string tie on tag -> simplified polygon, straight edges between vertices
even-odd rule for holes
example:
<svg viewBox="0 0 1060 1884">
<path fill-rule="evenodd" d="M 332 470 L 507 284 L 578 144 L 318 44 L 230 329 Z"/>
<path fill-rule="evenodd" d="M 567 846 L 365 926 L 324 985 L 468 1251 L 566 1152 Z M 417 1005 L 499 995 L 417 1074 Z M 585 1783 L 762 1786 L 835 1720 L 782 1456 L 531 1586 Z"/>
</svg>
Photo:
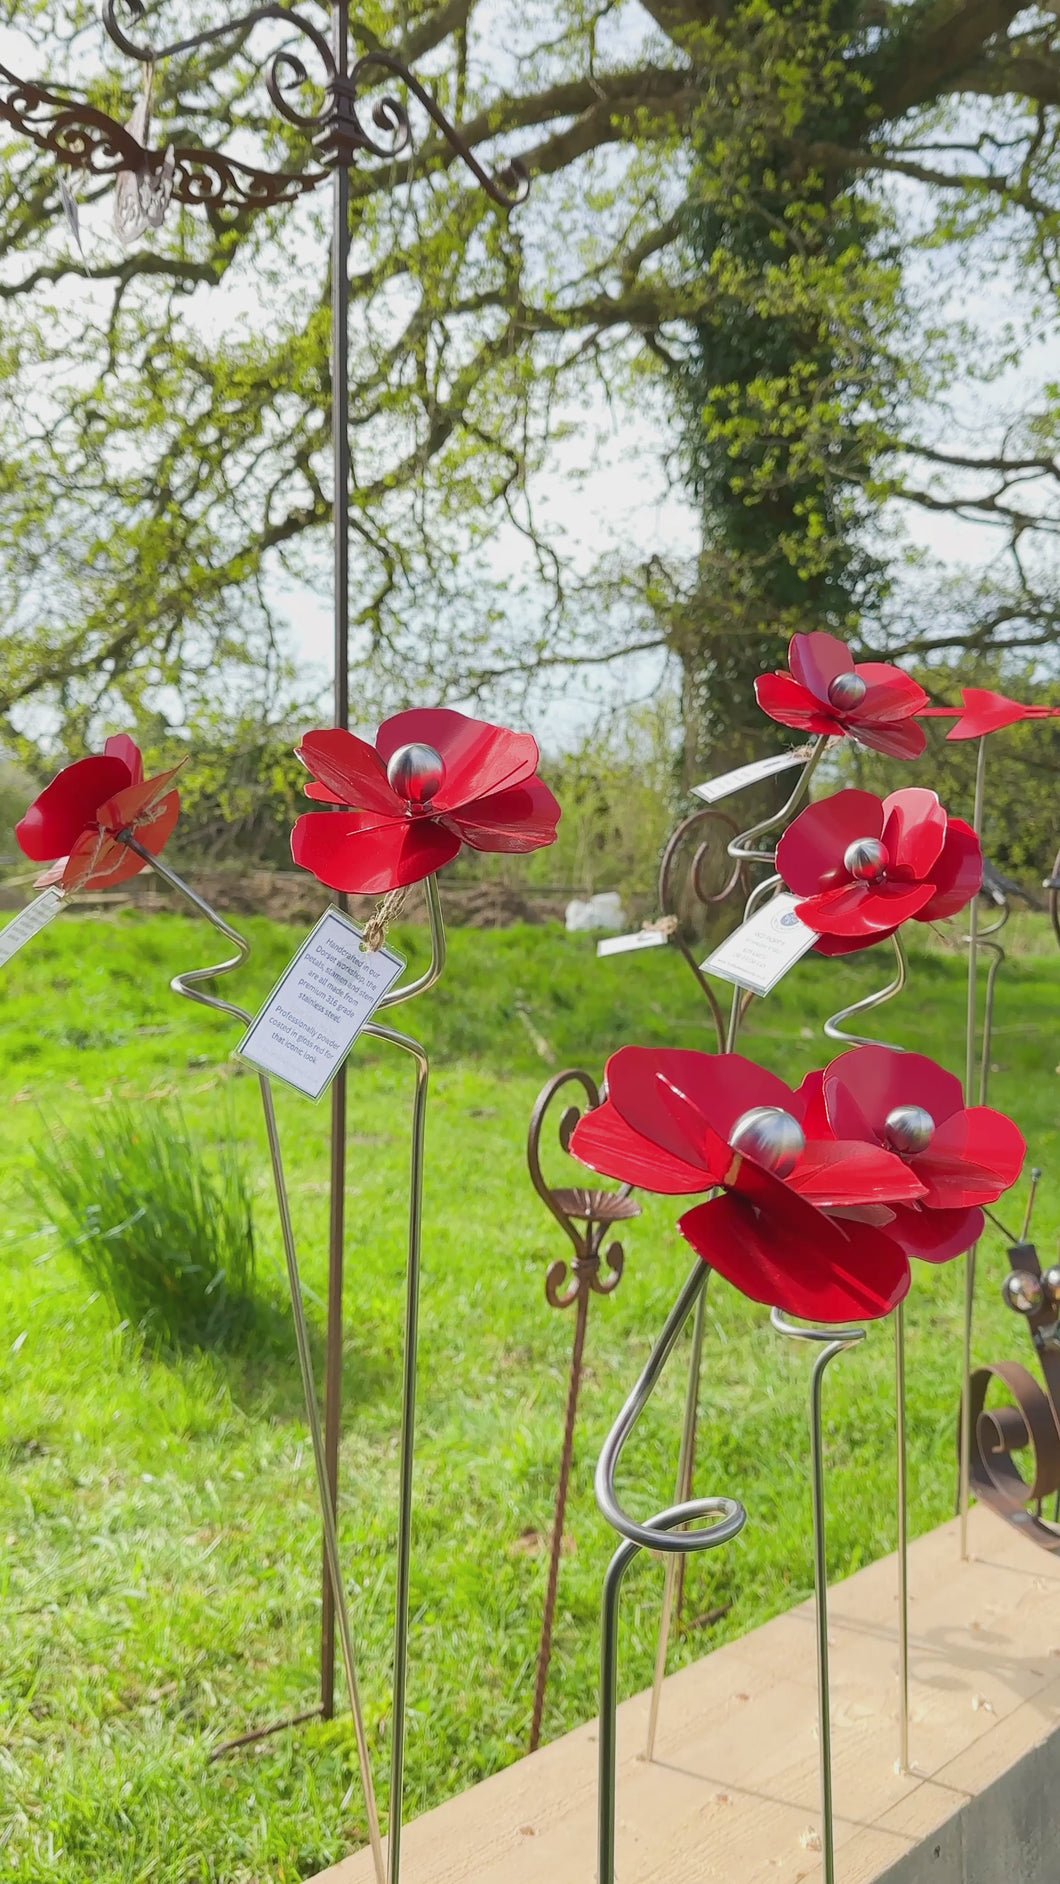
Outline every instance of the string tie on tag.
<svg viewBox="0 0 1060 1884">
<path fill-rule="evenodd" d="M 657 932 L 669 937 L 675 933 L 679 925 L 679 919 L 673 915 L 665 915 L 652 920 L 647 920 L 642 923 L 642 932 Z"/>
<path fill-rule="evenodd" d="M 400 914 L 408 895 L 409 886 L 403 886 L 390 892 L 381 899 L 375 911 L 366 923 L 363 935 L 362 947 L 369 952 L 376 952 L 383 946 L 389 924 Z"/>
</svg>

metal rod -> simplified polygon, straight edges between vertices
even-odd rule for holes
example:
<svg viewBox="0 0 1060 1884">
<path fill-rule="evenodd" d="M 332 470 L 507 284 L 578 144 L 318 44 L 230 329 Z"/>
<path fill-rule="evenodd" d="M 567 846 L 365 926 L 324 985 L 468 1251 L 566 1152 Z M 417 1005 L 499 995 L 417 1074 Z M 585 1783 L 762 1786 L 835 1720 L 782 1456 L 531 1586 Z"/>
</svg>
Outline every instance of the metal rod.
<svg viewBox="0 0 1060 1884">
<path fill-rule="evenodd" d="M 817 1653 L 822 1857 L 824 1884 L 835 1884 L 835 1875 L 828 1626 L 828 1593 L 822 1401 L 824 1372 L 835 1357 L 864 1339 L 866 1330 L 801 1327 L 789 1322 L 775 1308 L 771 1313 L 772 1326 L 792 1340 L 824 1344 L 815 1361 L 811 1375 L 810 1414 L 813 1540 Z"/>
<path fill-rule="evenodd" d="M 313 1708 L 247 1732 L 220 1745 L 209 1755 L 207 1764 L 211 1764 L 245 1747 L 281 1732 L 320 1718 L 322 1711 L 319 1704 Z"/>
<path fill-rule="evenodd" d="M 971 1455 L 971 1421 L 970 1416 L 973 1325 L 977 1244 L 965 1255 L 962 1345 L 962 1379 L 958 1508 L 960 1557 L 965 1562 L 968 1557 L 968 1518 L 970 1499 Z M 978 897 L 973 897 L 969 910 L 965 1085 L 965 1104 L 971 1106 L 975 1100 L 978 939 Z M 977 756 L 973 818 L 973 831 L 981 840 L 985 789 L 986 738 L 981 736 Z"/>
<path fill-rule="evenodd" d="M 825 1021 L 823 1030 L 826 1037 L 849 1046 L 880 1045 L 888 1047 L 893 1051 L 902 1051 L 889 1042 L 881 1042 L 865 1036 L 844 1031 L 841 1024 L 861 1014 L 871 1012 L 903 991 L 907 983 L 908 962 L 900 930 L 896 930 L 891 938 L 896 958 L 896 977 L 883 988 L 842 1009 Z"/>
<path fill-rule="evenodd" d="M 359 1690 L 353 1645 L 339 1556 L 335 1510 L 328 1473 L 323 1430 L 318 1409 L 308 1331 L 271 1085 L 264 1073 L 259 1080 L 281 1223 L 298 1353 L 320 1495 L 327 1566 L 334 1597 L 336 1621 L 352 1711 L 368 1821 L 369 1836 L 377 1884 L 385 1884 L 386 1875 L 368 1744 Z"/>
<path fill-rule="evenodd" d="M 394 1045 L 415 1058 L 416 1070 L 412 1128 L 407 1277 L 400 1448 L 392 1718 L 391 1723 L 391 1781 L 386 1884 L 399 1884 L 404 1796 L 404 1764 L 406 1727 L 410 1580 L 414 1476 L 419 1304 L 420 1300 L 424 1150 L 430 1060 L 422 1044 L 403 1034 L 370 1022 L 365 1032 Z"/>
<path fill-rule="evenodd" d="M 579 1290 L 575 1306 L 575 1324 L 566 1409 L 563 1444 L 554 1515 L 548 1578 L 536 1675 L 529 1750 L 534 1752 L 540 1744 L 542 1720 L 551 1655 L 553 1629 L 568 1496 L 589 1303 L 591 1291 L 585 1278 L 579 1278 Z"/>
<path fill-rule="evenodd" d="M 596 1500 L 605 1518 L 626 1540 L 616 1552 L 605 1578 L 602 1601 L 598 1818 L 598 1884 L 614 1884 L 617 1735 L 619 1599 L 624 1572 L 640 1549 L 688 1554 L 718 1548 L 738 1535 L 746 1523 L 747 1512 L 739 1501 L 728 1497 L 713 1497 L 677 1504 L 643 1523 L 631 1517 L 619 1503 L 614 1480 L 625 1447 L 697 1302 L 709 1282 L 710 1266 L 698 1261 L 668 1316 L 655 1347 L 603 1446 L 595 1477 Z M 718 1520 L 707 1532 L 689 1532 L 681 1528 L 707 1516 Z"/>
<path fill-rule="evenodd" d="M 813 748 L 788 798 L 780 809 L 766 817 L 750 829 L 734 838 L 727 847 L 730 858 L 747 862 L 774 863 L 774 853 L 747 848 L 753 841 L 769 832 L 791 816 L 806 790 L 828 745 L 828 735 L 816 737 Z"/>
<path fill-rule="evenodd" d="M 689 1363 L 689 1374 L 677 1475 L 676 1504 L 689 1501 L 692 1492 L 707 1293 L 702 1289 L 696 1303 Z M 679 1571 L 686 1559 L 674 1553 L 668 1557 L 646 1742 L 645 1758 L 653 1760 L 663 1682 L 665 1678 L 673 1614 L 678 1591 Z"/>
<path fill-rule="evenodd" d="M 901 1775 L 909 1772 L 909 1607 L 908 1584 L 908 1478 L 904 1303 L 899 1303 L 894 1316 L 897 1504 L 898 1516 L 898 1638 L 899 1660 L 899 1749 L 896 1769 Z"/>
<path fill-rule="evenodd" d="M 374 1785 L 339 1556 L 334 1502 L 328 1475 L 324 1435 L 320 1419 L 294 1234 L 271 1084 L 266 1074 L 259 1074 L 258 1079 L 284 1247 L 295 1334 L 307 1419 L 312 1443 L 323 1526 L 327 1573 L 333 1596 L 354 1723 L 358 1757 L 377 1884 L 386 1884 L 386 1878 Z M 213 1010 L 223 1012 L 249 1025 L 252 1017 L 243 1008 L 204 991 L 203 984 L 240 967 L 249 956 L 249 944 L 180 877 L 139 843 L 131 832 L 120 837 L 236 947 L 236 956 L 220 964 L 183 972 L 170 981 L 174 991 Z"/>
<path fill-rule="evenodd" d="M 331 332 L 331 412 L 333 496 L 333 717 L 336 728 L 349 728 L 349 348 L 348 285 L 350 243 L 348 167 L 339 160 L 332 177 Z M 337 1509 L 341 1434 L 347 1111 L 347 1073 L 342 1066 L 331 1088 L 329 1243 L 325 1377 L 325 1451 L 332 1502 Z M 326 1566 L 323 1581 L 321 1627 L 321 1704 L 326 1719 L 334 1713 L 335 1612 Z M 332 0 L 332 54 L 339 78 L 347 76 L 349 51 L 349 0 Z M 341 895 L 336 899 L 340 909 L 348 908 L 348 899 Z"/>
</svg>

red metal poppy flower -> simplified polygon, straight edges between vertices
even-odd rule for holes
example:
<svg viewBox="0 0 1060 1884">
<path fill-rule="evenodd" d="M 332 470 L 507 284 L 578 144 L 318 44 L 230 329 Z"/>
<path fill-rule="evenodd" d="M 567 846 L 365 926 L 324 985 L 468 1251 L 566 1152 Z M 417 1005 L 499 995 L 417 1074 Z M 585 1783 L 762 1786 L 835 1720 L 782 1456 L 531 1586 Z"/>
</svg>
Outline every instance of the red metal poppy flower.
<svg viewBox="0 0 1060 1884">
<path fill-rule="evenodd" d="M 561 807 L 536 772 L 539 756 L 536 740 L 445 709 L 417 709 L 394 716 L 380 727 L 374 746 L 341 729 L 311 732 L 298 749 L 298 756 L 319 783 L 306 787 L 308 797 L 346 809 L 302 815 L 292 831 L 293 860 L 335 890 L 379 894 L 422 880 L 455 857 L 464 843 L 480 851 L 524 853 L 554 843 Z"/>
<path fill-rule="evenodd" d="M 886 1315 L 907 1293 L 911 1276 L 903 1248 L 874 1225 L 844 1223 L 826 1214 L 826 1208 L 910 1202 L 922 1194 L 923 1184 L 908 1166 L 865 1134 L 858 1143 L 840 1141 L 827 1127 L 811 1137 L 808 1099 L 742 1056 L 626 1047 L 610 1058 L 606 1071 L 606 1100 L 576 1124 L 570 1150 L 593 1170 L 662 1194 L 689 1194 L 720 1188 L 724 1194 L 692 1209 L 680 1219 L 679 1229 L 695 1250 L 746 1296 L 798 1316 L 828 1322 Z"/>
<path fill-rule="evenodd" d="M 788 649 L 789 671 L 760 676 L 755 683 L 756 701 L 772 719 L 793 728 L 819 735 L 851 735 L 861 744 L 892 757 L 917 758 L 925 750 L 926 736 L 914 717 L 928 704 L 928 695 L 911 677 L 892 665 L 874 662 L 855 664 L 847 646 L 834 636 L 819 631 L 793 636 Z"/>
<path fill-rule="evenodd" d="M 829 1125 L 842 1138 L 864 1138 L 902 1158 L 923 1185 L 923 1195 L 916 1201 L 891 1203 L 893 1219 L 885 1229 L 912 1256 L 940 1264 L 966 1251 L 980 1238 L 983 1226 L 981 1205 L 995 1202 L 1019 1177 L 1026 1151 L 1025 1140 L 1009 1118 L 984 1106 L 965 1109 L 960 1081 L 923 1055 L 867 1045 L 842 1054 L 817 1076 Z"/>
<path fill-rule="evenodd" d="M 58 774 L 28 809 L 15 831 L 22 852 L 35 863 L 59 859 L 38 881 L 38 888 L 59 883 L 65 892 L 112 887 L 141 872 L 146 862 L 118 840 L 118 832 L 133 830 L 141 844 L 157 857 L 174 830 L 179 814 L 179 794 L 169 786 L 182 767 L 178 766 L 145 782 L 141 752 L 130 737 L 119 734 L 106 740 L 103 755 L 76 761 Z"/>
<path fill-rule="evenodd" d="M 919 717 L 956 718 L 956 723 L 946 735 L 949 742 L 980 738 L 1024 720 L 1060 717 L 1060 707 L 1047 705 L 1022 705 L 998 693 L 978 688 L 963 688 L 962 693 L 962 708 L 928 707 L 922 710 Z"/>
<path fill-rule="evenodd" d="M 822 937 L 817 949 L 826 954 L 848 953 L 884 940 L 909 918 L 924 922 L 952 915 L 964 907 L 981 888 L 983 863 L 980 845 L 971 827 L 962 820 L 948 818 L 935 793 L 923 788 L 904 788 L 881 800 L 871 793 L 847 789 L 807 807 L 786 831 L 777 848 L 777 869 L 790 891 L 805 899 L 796 907 L 799 918 Z"/>
</svg>

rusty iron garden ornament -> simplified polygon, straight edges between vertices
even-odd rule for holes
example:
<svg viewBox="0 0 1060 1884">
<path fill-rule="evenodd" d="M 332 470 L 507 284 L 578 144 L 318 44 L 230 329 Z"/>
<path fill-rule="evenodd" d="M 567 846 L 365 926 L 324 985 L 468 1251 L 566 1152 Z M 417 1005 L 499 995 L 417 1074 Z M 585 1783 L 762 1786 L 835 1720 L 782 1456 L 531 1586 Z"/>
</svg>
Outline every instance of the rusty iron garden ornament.
<svg viewBox="0 0 1060 1884">
<path fill-rule="evenodd" d="M 552 1640 L 590 1296 L 610 1296 L 617 1288 L 624 1270 L 624 1247 L 616 1240 L 603 1249 L 605 1236 L 617 1224 L 637 1218 L 642 1210 L 627 1184 L 617 1190 L 549 1187 L 541 1169 L 540 1150 L 547 1113 L 565 1086 L 580 1085 L 591 1108 L 600 1105 L 598 1086 L 583 1069 L 567 1069 L 549 1079 L 535 1103 L 528 1132 L 527 1161 L 533 1187 L 574 1246 L 568 1282 L 568 1264 L 560 1259 L 549 1264 L 544 1291 L 550 1306 L 561 1311 L 574 1305 L 576 1311 L 562 1450 L 557 1489 L 548 1578 L 533 1704 L 530 1752 L 539 1745 L 552 1645 Z M 581 1113 L 577 1104 L 565 1107 L 557 1126 L 560 1148 L 566 1153 Z M 601 1273 L 601 1259 L 606 1265 L 606 1279 Z"/>
</svg>

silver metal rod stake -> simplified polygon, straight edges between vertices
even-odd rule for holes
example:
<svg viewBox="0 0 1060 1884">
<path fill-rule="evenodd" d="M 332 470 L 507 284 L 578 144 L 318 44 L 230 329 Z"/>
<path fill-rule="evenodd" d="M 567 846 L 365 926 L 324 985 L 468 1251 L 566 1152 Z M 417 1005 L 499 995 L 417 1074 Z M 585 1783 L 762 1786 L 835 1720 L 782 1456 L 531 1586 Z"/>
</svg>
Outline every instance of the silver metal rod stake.
<svg viewBox="0 0 1060 1884">
<path fill-rule="evenodd" d="M 823 1884 L 835 1884 L 835 1875 L 828 1627 L 828 1593 L 822 1402 L 824 1374 L 834 1357 L 865 1339 L 865 1329 L 805 1328 L 787 1321 L 776 1309 L 771 1312 L 772 1325 L 781 1333 L 796 1341 L 823 1343 L 812 1370 L 810 1396 L 811 1477 L 817 1656 L 822 1857 Z"/>
<path fill-rule="evenodd" d="M 707 1294 L 705 1289 L 700 1292 L 696 1305 L 689 1362 L 689 1375 L 677 1473 L 676 1504 L 683 1504 L 691 1498 L 696 1446 L 696 1434 Z M 675 1553 L 668 1556 L 646 1742 L 645 1758 L 653 1760 L 663 1682 L 665 1678 L 674 1606 L 682 1558 Z"/>
<path fill-rule="evenodd" d="M 963 1562 L 968 1559 L 968 1519 L 970 1499 L 971 1445 L 970 1405 L 976 1261 L 978 1245 L 974 1245 L 965 1255 L 960 1439 L 959 1494 L 958 1498 L 960 1555 Z M 976 896 L 970 905 L 968 943 L 969 950 L 966 1031 L 965 1103 L 969 1107 L 976 1101 L 977 981 L 978 951 L 978 900 Z M 986 756 L 986 737 L 980 737 L 977 759 L 973 821 L 974 834 L 981 839 L 983 818 Z"/>
<path fill-rule="evenodd" d="M 894 1316 L 898 1540 L 898 1640 L 899 1662 L 899 1744 L 897 1771 L 903 1774 L 909 1772 L 909 1607 L 908 1584 L 908 1480 L 904 1303 L 899 1303 Z"/>
<path fill-rule="evenodd" d="M 746 1511 L 740 1502 L 729 1497 L 709 1497 L 679 1504 L 643 1522 L 630 1517 L 619 1502 L 614 1482 L 623 1451 L 700 1296 L 705 1293 L 710 1273 L 708 1264 L 697 1262 L 673 1307 L 647 1363 L 603 1445 L 595 1477 L 596 1500 L 607 1521 L 627 1540 L 618 1548 L 605 1577 L 602 1605 L 599 1750 L 598 1832 L 598 1884 L 614 1884 L 615 1874 L 619 1597 L 625 1571 L 640 1549 L 691 1554 L 716 1548 L 736 1537 L 746 1524 Z M 706 1516 L 718 1520 L 706 1532 L 689 1532 L 683 1527 Z"/>
</svg>

